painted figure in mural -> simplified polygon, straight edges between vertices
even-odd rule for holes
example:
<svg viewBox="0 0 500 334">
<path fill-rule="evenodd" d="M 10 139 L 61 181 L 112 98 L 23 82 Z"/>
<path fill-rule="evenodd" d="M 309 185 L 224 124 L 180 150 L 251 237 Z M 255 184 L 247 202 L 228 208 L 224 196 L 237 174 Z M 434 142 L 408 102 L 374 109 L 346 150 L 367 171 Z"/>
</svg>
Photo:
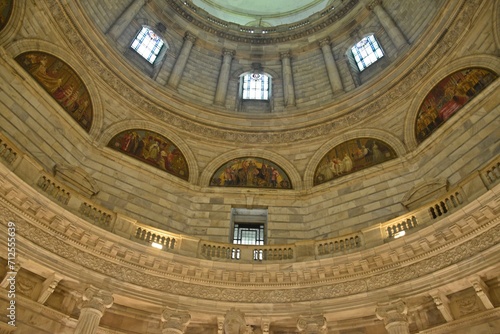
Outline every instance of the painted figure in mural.
<svg viewBox="0 0 500 334">
<path fill-rule="evenodd" d="M 89 93 L 81 80 L 71 68 L 63 62 L 54 56 L 40 52 L 29 52 L 16 56 L 15 60 L 58 102 L 60 106 L 88 132 L 92 124 L 93 114 L 92 106 Z"/>
<path fill-rule="evenodd" d="M 392 159 L 396 157 L 394 150 L 386 144 L 378 140 L 369 138 L 360 138 L 345 142 L 335 147 L 326 154 L 319 163 L 314 176 L 314 186 L 331 180 L 374 165 Z"/>
<path fill-rule="evenodd" d="M 9 18 L 13 2 L 13 0 L 0 0 L 0 30 L 4 27 L 7 22 L 8 18 Z"/>
<path fill-rule="evenodd" d="M 496 74 L 487 70 L 478 68 L 469 68 L 452 74 L 442 80 L 428 93 L 421 106 L 415 122 L 415 132 L 417 141 L 421 142 L 445 122 L 475 96 L 498 77 Z"/>
<path fill-rule="evenodd" d="M 135 129 L 125 131 L 115 136 L 108 144 L 109 147 L 131 156 L 148 164 L 166 171 L 183 179 L 188 180 L 189 174 L 186 159 L 179 149 L 166 138 L 156 133 L 144 130 Z"/>
<path fill-rule="evenodd" d="M 30 61 L 29 67 L 29 71 L 50 93 L 54 93 L 60 86 L 62 82 L 62 79 L 52 74 L 47 73 L 48 67 L 48 59 L 46 55 L 30 54 L 26 56 L 26 59 Z"/>
<path fill-rule="evenodd" d="M 264 159 L 248 157 L 246 158 L 236 159 L 228 162 L 219 168 L 212 177 L 211 182 L 211 186 L 240 187 L 271 188 L 290 189 L 291 185 L 287 175 L 276 164 Z"/>
</svg>

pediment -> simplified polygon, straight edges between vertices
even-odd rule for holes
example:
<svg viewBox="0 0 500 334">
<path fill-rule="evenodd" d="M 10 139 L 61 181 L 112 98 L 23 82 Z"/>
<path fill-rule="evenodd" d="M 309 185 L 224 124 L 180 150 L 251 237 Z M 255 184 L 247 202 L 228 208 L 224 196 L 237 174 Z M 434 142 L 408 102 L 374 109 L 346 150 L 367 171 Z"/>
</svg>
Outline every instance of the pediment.
<svg viewBox="0 0 500 334">
<path fill-rule="evenodd" d="M 434 179 L 419 183 L 407 192 L 401 202 L 409 211 L 414 210 L 439 197 L 447 192 L 448 184 L 447 179 Z"/>
<path fill-rule="evenodd" d="M 62 163 L 63 164 L 56 164 L 53 169 L 54 175 L 56 178 L 76 191 L 81 194 L 89 198 L 97 194 L 100 190 L 98 186 L 93 177 L 88 174 L 85 170 L 78 166 L 74 166 Z"/>
</svg>

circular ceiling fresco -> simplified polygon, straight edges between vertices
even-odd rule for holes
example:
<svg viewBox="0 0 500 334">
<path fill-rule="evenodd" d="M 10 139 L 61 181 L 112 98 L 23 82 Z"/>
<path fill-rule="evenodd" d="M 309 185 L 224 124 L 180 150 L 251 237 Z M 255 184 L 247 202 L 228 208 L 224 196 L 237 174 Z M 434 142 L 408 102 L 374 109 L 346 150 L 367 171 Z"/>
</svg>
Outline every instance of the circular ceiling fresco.
<svg viewBox="0 0 500 334">
<path fill-rule="evenodd" d="M 334 3 L 341 0 L 302 0 L 298 1 L 284 0 L 254 0 L 250 1 L 246 0 L 192 0 L 192 4 L 204 10 L 213 16 L 225 21 L 248 26 L 261 26 L 261 27 L 282 25 L 300 21 L 307 18 L 312 15 L 334 5 Z"/>
</svg>

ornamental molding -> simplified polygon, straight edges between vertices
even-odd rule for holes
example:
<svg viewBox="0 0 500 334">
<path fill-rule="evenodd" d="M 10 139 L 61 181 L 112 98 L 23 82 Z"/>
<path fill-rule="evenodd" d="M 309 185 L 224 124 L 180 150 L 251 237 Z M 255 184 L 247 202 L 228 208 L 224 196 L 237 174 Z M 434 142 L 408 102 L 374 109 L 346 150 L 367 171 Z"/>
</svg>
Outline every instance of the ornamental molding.
<svg viewBox="0 0 500 334">
<path fill-rule="evenodd" d="M 500 240 L 500 217 L 496 216 L 490 220 L 481 224 L 478 228 L 457 238 L 450 238 L 447 243 L 407 260 L 397 261 L 379 268 L 350 274 L 342 274 L 316 280 L 283 283 L 272 281 L 265 283 L 225 282 L 194 277 L 195 270 L 190 270 L 186 273 L 175 269 L 175 263 L 171 262 L 166 269 L 155 263 L 150 266 L 135 263 L 131 260 L 111 255 L 105 250 L 96 250 L 96 244 L 104 244 L 107 240 L 100 240 L 92 245 L 87 236 L 86 241 L 76 238 L 76 234 L 68 233 L 78 228 L 71 228 L 71 223 L 62 221 L 55 214 L 51 215 L 48 208 L 44 208 L 45 216 L 51 217 L 51 223 L 46 222 L 47 218 L 42 217 L 35 218 L 29 212 L 28 207 L 20 210 L 2 196 L 0 200 L 1 223 L 5 225 L 7 220 L 15 221 L 17 235 L 27 246 L 30 242 L 54 256 L 54 266 L 64 266 L 64 259 L 101 275 L 144 288 L 165 292 L 174 291 L 179 295 L 201 299 L 231 302 L 266 303 L 281 303 L 331 299 L 388 288 L 421 278 L 469 259 L 483 252 L 484 261 L 491 252 L 487 250 L 497 245 Z M 19 249 L 20 256 L 30 256 L 34 261 L 39 254 L 22 254 L 22 249 L 34 248 L 30 246 Z M 59 267 L 54 269 L 64 275 L 76 275 Z M 482 212 L 481 208 L 475 206 L 474 216 Z M 101 231 L 101 237 L 109 232 Z M 60 224 L 65 224 L 61 231 Z M 372 252 L 377 254 L 376 247 Z"/>
<path fill-rule="evenodd" d="M 61 30 L 65 32 L 66 38 L 88 67 L 95 73 L 99 73 L 100 78 L 124 99 L 136 105 L 137 109 L 155 118 L 180 130 L 203 137 L 238 143 L 287 143 L 316 138 L 341 131 L 353 125 L 358 125 L 384 111 L 394 102 L 411 92 L 422 79 L 433 71 L 434 67 L 444 59 L 446 54 L 457 45 L 468 30 L 468 26 L 472 23 L 471 19 L 477 11 L 481 9 L 482 0 L 465 1 L 456 15 L 451 20 L 450 27 L 424 57 L 394 86 L 360 108 L 352 109 L 349 113 L 331 120 L 296 129 L 280 131 L 270 131 L 262 133 L 224 129 L 201 123 L 181 116 L 167 107 L 154 104 L 137 91 L 122 80 L 103 63 L 89 47 L 69 18 L 69 14 L 65 12 L 66 6 L 62 5 L 59 0 L 47 0 L 48 7 Z"/>
</svg>

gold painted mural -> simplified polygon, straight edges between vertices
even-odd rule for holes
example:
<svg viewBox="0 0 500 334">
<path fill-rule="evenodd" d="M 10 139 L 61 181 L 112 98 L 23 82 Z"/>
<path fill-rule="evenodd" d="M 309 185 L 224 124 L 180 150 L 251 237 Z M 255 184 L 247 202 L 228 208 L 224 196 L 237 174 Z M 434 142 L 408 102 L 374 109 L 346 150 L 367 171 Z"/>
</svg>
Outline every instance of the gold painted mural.
<svg viewBox="0 0 500 334">
<path fill-rule="evenodd" d="M 113 137 L 111 141 L 108 143 L 108 147 L 124 153 L 150 165 L 165 171 L 184 180 L 189 180 L 189 171 L 186 159 L 178 147 L 168 139 L 161 135 L 151 131 L 140 129 L 133 129 L 124 131 Z"/>
<path fill-rule="evenodd" d="M 314 180 L 314 185 L 318 185 L 339 177 L 367 168 L 397 157 L 396 153 L 390 146 L 383 142 L 372 138 L 359 138 L 348 141 L 336 146 L 323 157 L 315 171 Z"/>
<path fill-rule="evenodd" d="M 415 125 L 415 132 L 417 140 L 420 143 L 445 122 L 467 103 L 471 100 L 498 77 L 495 73 L 479 68 L 469 68 L 454 73 L 441 80 L 426 96 L 418 112 Z"/>
<path fill-rule="evenodd" d="M 18 63 L 45 89 L 72 118 L 83 128 L 89 133 L 93 118 L 93 110 L 90 96 L 87 89 L 78 75 L 65 63 L 56 57 L 46 53 L 38 52 L 28 52 L 20 55 L 15 58 Z"/>
<path fill-rule="evenodd" d="M 0 0 L 0 31 L 5 27 L 11 15 L 13 6 L 13 0 Z"/>
<path fill-rule="evenodd" d="M 211 186 L 228 187 L 272 188 L 283 189 L 291 189 L 292 185 L 288 176 L 283 169 L 273 162 L 266 159 L 255 157 L 242 157 L 227 162 L 218 169 L 211 178 Z"/>
</svg>

